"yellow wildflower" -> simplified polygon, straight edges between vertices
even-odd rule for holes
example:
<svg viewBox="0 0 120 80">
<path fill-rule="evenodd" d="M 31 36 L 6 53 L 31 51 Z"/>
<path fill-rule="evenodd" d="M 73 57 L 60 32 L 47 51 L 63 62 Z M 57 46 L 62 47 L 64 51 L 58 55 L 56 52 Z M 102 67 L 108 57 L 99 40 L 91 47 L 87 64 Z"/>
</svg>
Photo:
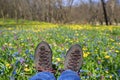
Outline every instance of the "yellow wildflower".
<svg viewBox="0 0 120 80">
<path fill-rule="evenodd" d="M 108 73 L 109 73 L 107 69 L 105 72 Z"/>
<path fill-rule="evenodd" d="M 52 59 L 54 60 L 55 58 L 53 55 Z"/>
<path fill-rule="evenodd" d="M 20 44 L 23 46 L 24 46 L 24 43 Z"/>
<path fill-rule="evenodd" d="M 63 46 L 61 49 L 62 50 L 64 50 Z"/>
<path fill-rule="evenodd" d="M 77 34 L 76 32 L 75 36 L 79 36 L 78 32 Z"/>
<path fill-rule="evenodd" d="M 23 39 L 20 40 L 23 41 Z"/>
<path fill-rule="evenodd" d="M 88 56 L 90 53 L 91 52 L 87 52 Z"/>
<path fill-rule="evenodd" d="M 8 64 L 7 62 L 6 67 L 10 66 L 9 62 Z"/>
<path fill-rule="evenodd" d="M 53 45 L 56 46 L 58 45 L 54 42 Z"/>
<path fill-rule="evenodd" d="M 8 28 L 8 30 L 11 30 L 13 28 Z"/>
<path fill-rule="evenodd" d="M 6 67 L 11 68 L 11 66 L 8 62 L 6 65 Z"/>
<path fill-rule="evenodd" d="M 114 49 L 116 47 L 112 46 L 111 49 Z"/>
<path fill-rule="evenodd" d="M 114 39 L 110 39 L 110 41 L 116 41 Z"/>
<path fill-rule="evenodd" d="M 28 67 L 27 63 L 26 65 L 25 63 L 25 67 Z"/>
<path fill-rule="evenodd" d="M 110 80 L 112 77 L 112 75 L 110 75 Z"/>
<path fill-rule="evenodd" d="M 120 51 L 117 50 L 114 52 L 118 53 Z"/>
<path fill-rule="evenodd" d="M 56 58 L 56 59 L 59 63 L 61 60 L 60 58 Z"/>
<path fill-rule="evenodd" d="M 27 39 L 30 39 L 30 37 L 27 37 Z"/>
<path fill-rule="evenodd" d="M 9 44 L 7 43 L 3 44 L 6 46 Z"/>
<path fill-rule="evenodd" d="M 24 68 L 24 72 L 25 71 L 27 72 L 31 70 L 28 68 Z"/>
<path fill-rule="evenodd" d="M 83 56 L 83 57 L 87 57 L 89 54 L 84 53 Z"/>
<path fill-rule="evenodd" d="M 83 51 L 86 50 L 88 49 L 85 47 L 83 47 Z"/>
<path fill-rule="evenodd" d="M 66 38 L 65 41 L 66 41 L 70 40 Z"/>
<path fill-rule="evenodd" d="M 108 55 L 106 55 L 105 58 L 108 59 L 111 57 Z"/>
<path fill-rule="evenodd" d="M 12 46 L 12 44 L 10 43 L 7 45 Z"/>
<path fill-rule="evenodd" d="M 74 43 L 72 42 L 74 41 L 70 40 L 71 43 Z"/>
</svg>

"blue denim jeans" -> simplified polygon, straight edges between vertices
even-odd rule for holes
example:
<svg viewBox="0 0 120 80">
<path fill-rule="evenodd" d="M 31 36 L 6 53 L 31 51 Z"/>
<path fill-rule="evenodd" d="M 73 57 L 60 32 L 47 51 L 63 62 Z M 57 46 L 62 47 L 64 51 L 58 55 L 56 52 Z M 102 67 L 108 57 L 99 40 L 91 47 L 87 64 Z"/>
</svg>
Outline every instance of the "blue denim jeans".
<svg viewBox="0 0 120 80">
<path fill-rule="evenodd" d="M 59 80 L 81 80 L 79 76 L 76 72 L 69 70 L 67 70 L 63 72 L 62 73 L 58 79 Z M 53 74 L 49 72 L 40 72 L 38 73 L 29 79 L 30 80 L 56 80 Z"/>
</svg>

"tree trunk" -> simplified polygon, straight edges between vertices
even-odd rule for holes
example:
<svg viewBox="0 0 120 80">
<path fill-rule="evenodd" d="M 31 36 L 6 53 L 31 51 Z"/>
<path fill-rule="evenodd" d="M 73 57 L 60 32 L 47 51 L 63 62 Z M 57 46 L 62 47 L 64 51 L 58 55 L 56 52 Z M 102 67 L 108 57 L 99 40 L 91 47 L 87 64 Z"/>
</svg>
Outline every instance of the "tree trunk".
<svg viewBox="0 0 120 80">
<path fill-rule="evenodd" d="M 104 17 L 106 25 L 108 25 L 108 19 L 106 9 L 104 0 L 101 0 L 103 9 L 104 15 Z"/>
</svg>

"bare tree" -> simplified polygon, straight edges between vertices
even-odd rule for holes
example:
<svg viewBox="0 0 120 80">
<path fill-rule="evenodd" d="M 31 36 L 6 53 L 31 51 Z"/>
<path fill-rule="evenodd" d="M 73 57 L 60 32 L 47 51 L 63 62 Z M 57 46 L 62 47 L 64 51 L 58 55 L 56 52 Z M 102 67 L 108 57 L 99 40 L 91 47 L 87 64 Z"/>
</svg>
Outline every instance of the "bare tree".
<svg viewBox="0 0 120 80">
<path fill-rule="evenodd" d="M 103 8 L 104 16 L 104 20 L 105 18 L 106 25 L 108 25 L 108 21 L 106 9 L 104 0 L 101 0 Z"/>
<path fill-rule="evenodd" d="M 120 0 L 110 0 L 106 2 L 103 1 L 105 0 L 100 0 L 97 2 L 96 2 L 93 0 L 89 0 L 86 2 L 83 0 L 79 0 L 75 3 L 76 0 L 0 0 L 0 18 L 6 19 L 7 18 L 13 18 L 17 21 L 18 19 L 29 20 L 34 20 L 50 22 L 59 23 L 75 23 L 92 24 L 104 24 L 102 23 L 106 22 L 107 26 L 108 24 L 112 24 L 114 23 L 119 24 L 120 22 L 120 4 L 119 2 Z M 104 12 L 104 17 L 103 15 Z M 65 1 L 67 2 L 64 2 Z M 105 18 L 105 21 L 104 20 Z"/>
</svg>

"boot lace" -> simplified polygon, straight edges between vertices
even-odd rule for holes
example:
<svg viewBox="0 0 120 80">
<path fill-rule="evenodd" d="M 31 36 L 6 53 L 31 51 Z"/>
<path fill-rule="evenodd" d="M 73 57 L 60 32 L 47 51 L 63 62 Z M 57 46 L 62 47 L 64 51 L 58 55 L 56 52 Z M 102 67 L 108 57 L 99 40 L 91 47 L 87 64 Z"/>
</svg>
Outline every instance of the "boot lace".
<svg viewBox="0 0 120 80">
<path fill-rule="evenodd" d="M 51 63 L 49 59 L 49 55 L 50 51 L 45 50 L 45 47 L 43 46 L 39 49 L 42 50 L 38 53 L 42 54 L 38 56 L 41 57 L 39 59 L 39 63 L 37 64 L 41 65 L 37 68 L 39 72 L 44 71 L 48 71 L 54 73 L 56 71 L 51 68 Z"/>
<path fill-rule="evenodd" d="M 70 60 L 69 58 L 69 63 L 67 67 L 69 67 L 67 68 L 75 71 L 78 71 L 79 67 L 79 60 L 81 57 L 80 53 L 79 55 L 80 51 L 79 50 L 75 50 L 75 51 L 71 53 L 70 57 L 72 58 Z"/>
</svg>

